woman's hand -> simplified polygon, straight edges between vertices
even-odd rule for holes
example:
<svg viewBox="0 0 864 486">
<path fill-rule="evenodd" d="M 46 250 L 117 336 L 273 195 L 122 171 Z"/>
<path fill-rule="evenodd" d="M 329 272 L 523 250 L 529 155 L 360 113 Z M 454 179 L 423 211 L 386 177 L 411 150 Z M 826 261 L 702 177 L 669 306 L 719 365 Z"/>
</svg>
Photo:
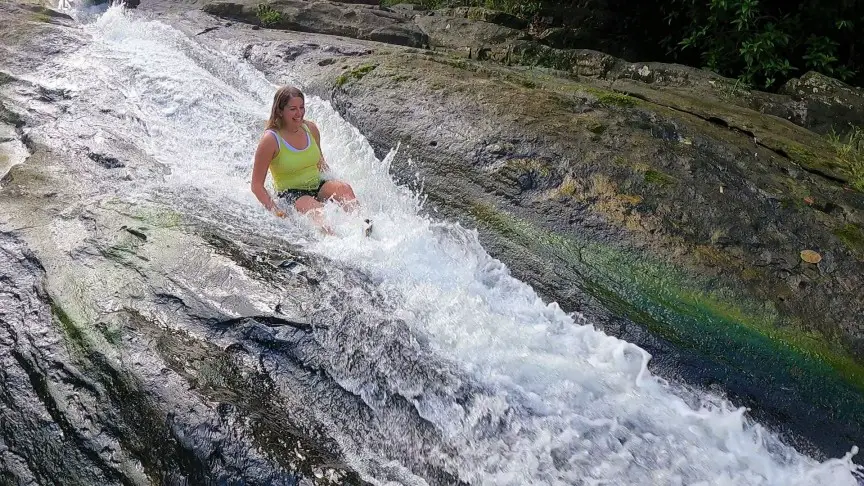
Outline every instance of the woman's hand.
<svg viewBox="0 0 864 486">
<path fill-rule="evenodd" d="M 324 173 L 329 172 L 330 169 L 323 156 L 319 159 L 318 164 L 318 171 Z"/>
</svg>

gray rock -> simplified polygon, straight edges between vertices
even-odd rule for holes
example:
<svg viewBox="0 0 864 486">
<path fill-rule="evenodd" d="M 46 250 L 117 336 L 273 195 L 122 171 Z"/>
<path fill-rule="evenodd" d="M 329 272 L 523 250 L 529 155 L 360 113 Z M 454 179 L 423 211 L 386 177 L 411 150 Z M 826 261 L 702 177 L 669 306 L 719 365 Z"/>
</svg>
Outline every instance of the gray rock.
<svg viewBox="0 0 864 486">
<path fill-rule="evenodd" d="M 418 47 L 427 47 L 429 40 L 428 35 L 415 26 L 408 24 L 394 24 L 379 28 L 361 36 L 360 38 L 391 44 Z"/>
<path fill-rule="evenodd" d="M 428 36 L 409 20 L 398 14 L 359 4 L 349 4 L 324 1 L 309 2 L 301 0 L 278 0 L 267 4 L 272 12 L 262 19 L 258 10 L 260 2 L 252 0 L 239 2 L 213 2 L 203 6 L 204 11 L 221 18 L 243 22 L 268 28 L 327 34 L 383 42 L 412 47 L 424 47 L 428 45 Z"/>
<path fill-rule="evenodd" d="M 834 131 L 840 134 L 844 134 L 850 130 L 850 124 L 864 128 L 864 90 L 853 87 L 836 79 L 812 71 L 799 78 L 790 80 L 781 88 L 780 92 L 790 96 L 804 104 L 806 112 L 803 125 L 817 133 L 826 134 Z"/>
<path fill-rule="evenodd" d="M 437 16 L 419 16 L 414 19 L 415 23 L 428 37 L 430 46 L 436 48 L 459 49 L 467 47 L 471 48 L 473 52 L 477 52 L 481 48 L 504 44 L 522 37 L 523 33 L 518 30 L 482 21 L 469 20 L 461 17 L 449 17 Z"/>
<path fill-rule="evenodd" d="M 469 20 L 486 22 L 506 27 L 517 30 L 525 29 L 528 25 L 528 21 L 514 15 L 499 11 L 482 7 L 458 7 L 435 10 L 435 14 L 447 17 L 464 18 Z"/>
<path fill-rule="evenodd" d="M 414 4 L 406 3 L 399 3 L 399 4 L 388 6 L 390 7 L 383 7 L 383 9 L 399 14 L 407 18 L 412 18 L 416 15 L 426 10 Z"/>
</svg>

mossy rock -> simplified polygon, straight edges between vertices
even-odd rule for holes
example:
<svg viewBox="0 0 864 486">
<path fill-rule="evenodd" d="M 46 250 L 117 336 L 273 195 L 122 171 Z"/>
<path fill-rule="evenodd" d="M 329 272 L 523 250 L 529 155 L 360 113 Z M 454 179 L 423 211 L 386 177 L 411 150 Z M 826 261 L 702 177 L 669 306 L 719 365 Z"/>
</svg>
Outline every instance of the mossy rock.
<svg viewBox="0 0 864 486">
<path fill-rule="evenodd" d="M 714 351 L 721 354 L 741 349 L 759 350 L 783 360 L 787 370 L 805 369 L 822 376 L 838 376 L 858 390 L 864 390 L 864 366 L 853 359 L 842 346 L 829 337 L 805 330 L 778 314 L 776 310 L 721 286 L 706 292 L 704 283 L 675 267 L 661 262 L 634 256 L 622 249 L 550 233 L 526 221 L 487 205 L 476 205 L 468 209 L 479 224 L 541 255 L 572 265 L 586 281 L 583 286 L 601 300 L 612 299 L 604 304 L 635 318 L 638 311 L 641 317 L 664 316 L 660 319 L 640 320 L 652 331 L 676 343 L 690 345 L 697 341 L 702 342 L 710 335 Z M 713 247 L 703 246 L 697 249 L 703 258 L 726 265 L 731 257 Z M 566 179 L 559 191 L 564 192 L 570 179 Z"/>
<path fill-rule="evenodd" d="M 520 175 L 530 172 L 535 172 L 543 177 L 549 177 L 551 169 L 551 165 L 544 160 L 533 158 L 513 158 L 506 161 L 501 171 L 503 174 L 503 172 Z"/>
<path fill-rule="evenodd" d="M 529 66 L 538 66 L 563 71 L 570 71 L 573 67 L 575 63 L 575 57 L 571 52 L 549 48 L 538 44 L 530 44 L 518 51 L 518 64 Z"/>
<path fill-rule="evenodd" d="M 829 142 L 836 152 L 836 161 L 840 164 L 847 168 L 851 175 L 849 182 L 852 187 L 864 193 L 864 128 L 853 126 L 844 137 L 833 132 L 828 137 Z"/>
<path fill-rule="evenodd" d="M 517 184 L 521 190 L 526 190 L 535 189 L 539 187 L 548 187 L 554 175 L 554 169 L 550 163 L 545 160 L 534 158 L 512 158 L 505 161 L 494 173 L 497 179 Z"/>
<path fill-rule="evenodd" d="M 624 108 L 635 106 L 637 103 L 636 99 L 628 95 L 619 93 L 605 93 L 598 96 L 598 99 L 602 104 L 615 106 Z"/>
<path fill-rule="evenodd" d="M 335 83 L 337 87 L 341 87 L 353 80 L 357 81 L 361 79 L 376 68 L 378 64 L 365 64 L 338 76 Z"/>
<path fill-rule="evenodd" d="M 644 172 L 644 179 L 646 183 L 663 187 L 668 187 L 676 185 L 678 181 L 673 177 L 661 171 L 650 169 Z"/>
<path fill-rule="evenodd" d="M 55 301 L 51 299 L 50 304 L 52 313 L 66 337 L 71 348 L 79 352 L 83 352 L 89 349 L 90 345 L 84 332 L 79 326 L 61 306 Z"/>
<path fill-rule="evenodd" d="M 575 179 L 567 175 L 557 189 L 557 195 L 572 198 L 576 197 L 577 193 L 581 192 L 582 189 Z"/>
<path fill-rule="evenodd" d="M 638 99 L 625 93 L 623 93 L 601 89 L 594 87 L 582 85 L 579 89 L 584 92 L 589 94 L 597 98 L 598 102 L 604 105 L 622 108 L 627 108 L 636 106 L 639 101 Z"/>
<path fill-rule="evenodd" d="M 43 23 L 50 23 L 56 20 L 60 19 L 72 21 L 72 17 L 68 15 L 43 6 L 27 6 L 26 9 L 32 12 L 31 20 Z"/>
<path fill-rule="evenodd" d="M 595 120 L 591 120 L 587 125 L 587 129 L 592 133 L 596 135 L 600 135 L 604 133 L 608 128 L 606 125 Z"/>
<path fill-rule="evenodd" d="M 857 225 L 850 223 L 834 231 L 834 235 L 840 239 L 846 247 L 850 249 L 859 259 L 864 260 L 864 230 Z"/>
<path fill-rule="evenodd" d="M 528 21 L 517 16 L 497 10 L 481 7 L 458 7 L 454 8 L 447 8 L 436 11 L 440 15 L 465 18 L 469 20 L 486 22 L 514 29 L 520 30 L 528 27 Z"/>
<path fill-rule="evenodd" d="M 115 323 L 107 323 L 101 322 L 96 324 L 96 328 L 106 340 L 106 341 L 115 346 L 119 346 L 121 344 L 123 333 L 123 327 Z"/>
</svg>

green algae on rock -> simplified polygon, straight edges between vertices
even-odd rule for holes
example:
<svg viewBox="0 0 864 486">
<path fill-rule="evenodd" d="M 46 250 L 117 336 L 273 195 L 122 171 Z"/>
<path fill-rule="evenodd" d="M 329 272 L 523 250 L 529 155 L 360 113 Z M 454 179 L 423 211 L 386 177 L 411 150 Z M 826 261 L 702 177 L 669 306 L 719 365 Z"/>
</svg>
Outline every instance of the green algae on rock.
<svg viewBox="0 0 864 486">
<path fill-rule="evenodd" d="M 371 64 L 366 64 L 360 66 L 340 75 L 336 78 L 335 84 L 337 87 L 341 87 L 352 80 L 359 80 L 377 67 L 377 65 Z"/>
<path fill-rule="evenodd" d="M 834 230 L 834 234 L 843 242 L 858 259 L 864 260 L 864 229 L 853 223 L 849 223 Z"/>
</svg>

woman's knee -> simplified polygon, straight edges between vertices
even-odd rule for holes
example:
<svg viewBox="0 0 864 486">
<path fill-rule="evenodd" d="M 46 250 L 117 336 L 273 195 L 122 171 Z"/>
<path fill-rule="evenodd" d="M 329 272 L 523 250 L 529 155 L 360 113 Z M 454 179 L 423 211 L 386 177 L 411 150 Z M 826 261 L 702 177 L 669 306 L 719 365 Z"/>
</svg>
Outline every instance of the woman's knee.
<svg viewBox="0 0 864 486">
<path fill-rule="evenodd" d="M 302 196 L 295 201 L 294 205 L 296 210 L 301 213 L 306 213 L 313 210 L 321 208 L 322 204 L 312 196 Z"/>
<path fill-rule="evenodd" d="M 323 200 L 331 199 L 332 198 L 338 201 L 350 201 L 356 199 L 353 189 L 349 184 L 339 181 L 326 181 L 319 192 L 319 198 Z"/>
</svg>

